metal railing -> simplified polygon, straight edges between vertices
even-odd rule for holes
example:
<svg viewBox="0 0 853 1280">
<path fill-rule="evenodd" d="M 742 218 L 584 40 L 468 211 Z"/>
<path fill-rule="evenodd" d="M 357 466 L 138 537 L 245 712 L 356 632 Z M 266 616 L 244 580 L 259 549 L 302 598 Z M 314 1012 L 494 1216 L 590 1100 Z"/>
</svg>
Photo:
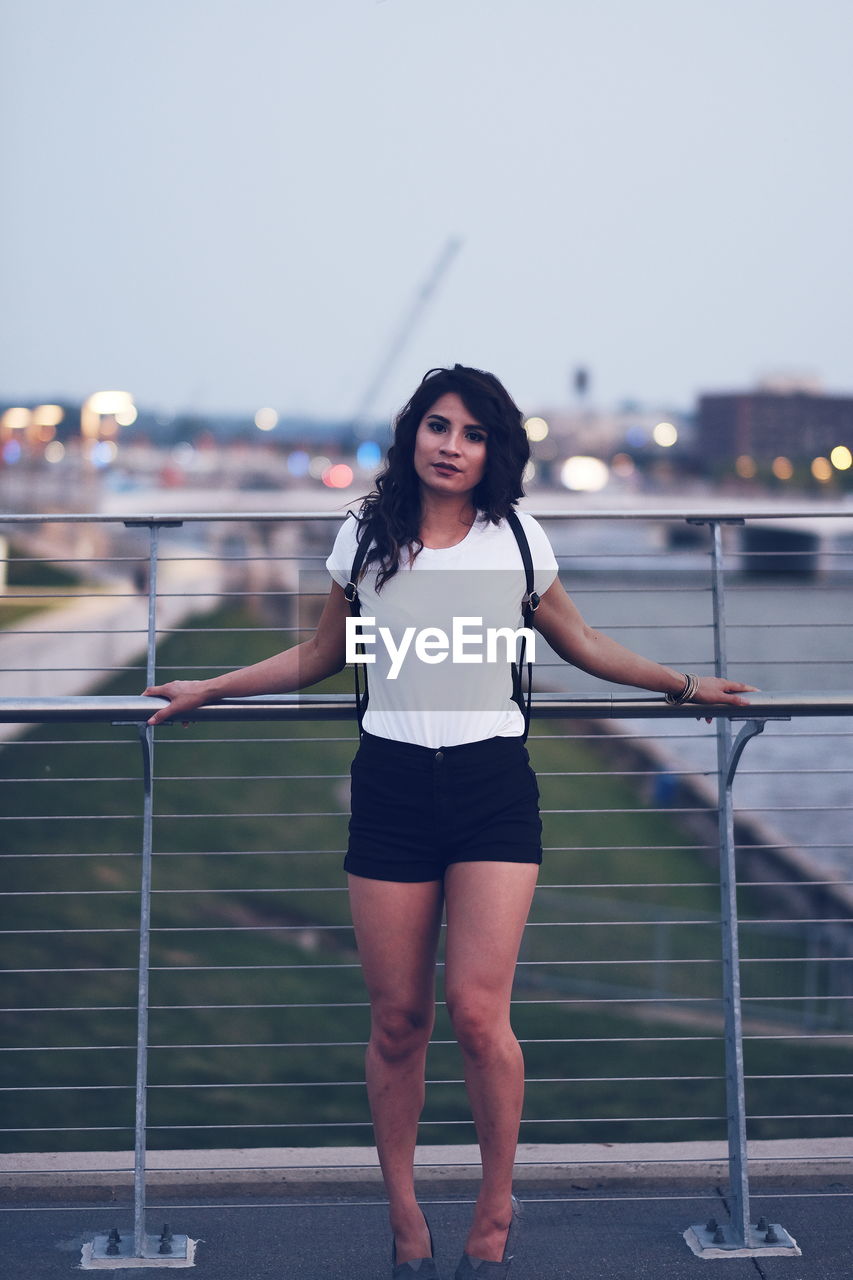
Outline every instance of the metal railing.
<svg viewBox="0 0 853 1280">
<path fill-rule="evenodd" d="M 733 1210 L 731 1227 L 723 1232 L 727 1242 L 758 1246 L 750 1220 L 746 1154 L 747 1121 L 754 1126 L 779 1124 L 779 1115 L 754 1106 L 747 1117 L 746 1087 L 758 1098 L 779 1074 L 765 1055 L 762 1072 L 744 1065 L 743 1043 L 751 1050 L 787 1043 L 792 1077 L 817 1089 L 814 1112 L 804 1108 L 788 1118 L 800 1124 L 831 1124 L 835 1133 L 851 1119 L 841 1100 L 850 1071 L 846 1056 L 853 1033 L 850 1028 L 850 875 L 843 863 L 849 792 L 838 792 L 835 826 L 811 842 L 784 838 L 768 824 L 766 811 L 817 823 L 821 814 L 790 789 L 770 805 L 750 805 L 751 814 L 736 820 L 731 804 L 731 788 L 740 753 L 749 738 L 768 726 L 775 745 L 797 737 L 792 725 L 805 727 L 805 746 L 812 750 L 817 740 L 832 754 L 819 771 L 823 780 L 834 767 L 842 789 L 848 772 L 840 751 L 849 739 L 849 730 L 839 718 L 853 715 L 847 675 L 849 646 L 834 643 L 849 625 L 841 610 L 835 618 L 822 618 L 821 635 L 833 641 L 823 669 L 839 689 L 804 695 L 781 690 L 754 696 L 748 714 L 715 716 L 716 761 L 707 761 L 708 734 L 694 725 L 695 709 L 671 709 L 654 699 L 611 693 L 568 698 L 558 692 L 537 695 L 531 753 L 537 760 L 551 864 L 560 870 L 543 881 L 519 969 L 516 1010 L 530 1025 L 521 1029 L 532 1064 L 527 1133 L 572 1132 L 579 1124 L 610 1135 L 620 1127 L 658 1126 L 661 1131 L 708 1134 L 724 1119 L 728 1127 Z M 238 857 L 249 870 L 269 862 L 223 830 L 220 848 L 196 848 L 186 829 L 205 818 L 186 805 L 205 772 L 204 754 L 232 744 L 219 744 L 209 730 L 194 738 L 173 727 L 157 734 L 170 761 L 178 755 L 203 757 L 185 772 L 170 763 L 157 779 L 158 795 L 171 791 L 162 812 L 155 813 L 153 798 L 153 735 L 139 724 L 150 711 L 150 701 L 127 695 L 79 697 L 62 696 L 0 699 L 0 721 L 38 724 L 124 723 L 142 744 L 145 764 L 142 813 L 125 798 L 138 786 L 138 770 L 124 763 L 97 785 L 100 792 L 123 793 L 123 808 L 103 813 L 73 811 L 84 841 L 99 829 L 111 833 L 129 825 L 143 831 L 141 887 L 131 888 L 126 874 L 116 888 L 115 867 L 136 858 L 135 838 L 123 834 L 120 847 L 98 856 L 82 847 L 56 849 L 56 836 L 73 818 L 68 811 L 48 812 L 50 803 L 19 806 L 4 825 L 13 832 L 40 825 L 45 833 L 33 866 L 63 866 L 62 889 L 37 888 L 31 878 L 16 901 L 31 909 L 21 922 L 37 928 L 7 931 L 11 940 L 39 936 L 48 940 L 58 932 L 92 962 L 74 967 L 81 981 L 123 982 L 124 1000 L 105 1004 L 104 1014 L 124 1016 L 137 1009 L 135 1100 L 135 1246 L 143 1249 L 146 1135 L 195 1134 L 200 1141 L 208 1131 L 229 1132 L 227 1120 L 220 1124 L 186 1122 L 176 1104 L 192 1090 L 222 1099 L 242 1091 L 292 1091 L 300 1100 L 295 1111 L 309 1107 L 312 1095 L 349 1096 L 360 1080 L 317 1071 L 317 1055 L 333 1049 L 348 1063 L 364 1039 L 352 1022 L 351 1009 L 363 1019 L 364 1000 L 357 997 L 357 964 L 341 909 L 340 888 L 327 882 L 309 884 L 300 849 L 313 841 L 285 839 L 272 856 L 285 861 L 294 881 L 288 885 L 232 883 L 215 874 L 198 890 L 176 880 L 170 869 L 187 857 L 211 867 L 224 861 L 231 871 Z M 206 709 L 198 715 L 199 726 L 285 725 L 289 741 L 261 736 L 251 749 L 265 753 L 284 750 L 296 754 L 296 786 L 304 799 L 262 807 L 253 797 L 216 816 L 221 826 L 235 822 L 240 833 L 257 812 L 303 836 L 310 824 L 323 822 L 331 856 L 341 845 L 347 803 L 340 790 L 354 734 L 325 736 L 316 749 L 302 735 L 306 724 L 352 718 L 349 696 L 331 694 L 245 700 Z M 672 619 L 621 623 L 631 644 L 644 624 L 674 638 L 672 651 L 655 655 L 680 667 L 726 670 L 726 640 L 739 640 L 738 628 L 763 627 L 782 639 L 784 626 L 773 616 L 746 624 L 739 619 L 737 593 L 752 590 L 748 576 L 727 580 L 725 537 L 736 526 L 717 519 L 710 522 L 710 536 L 698 552 L 705 563 L 697 569 L 693 564 L 676 580 L 654 567 L 656 597 L 677 605 Z M 264 1078 L 208 1078 L 200 1054 L 223 1055 L 241 1046 L 220 1035 L 188 1040 L 166 1035 L 149 1047 L 148 1017 L 182 1018 L 193 1007 L 196 1017 L 208 1017 L 207 1030 L 220 1026 L 223 1014 L 236 1021 L 253 1005 L 304 1021 L 271 1044 L 247 1038 L 243 1048 L 248 1055 L 285 1052 L 296 1068 L 288 1079 L 282 1058 L 264 1068 Z M 137 629 L 131 639 L 145 644 L 146 668 L 137 678 L 155 679 L 160 606 L 177 596 L 185 611 L 192 593 L 166 593 L 158 576 L 163 565 L 210 559 L 197 548 L 161 547 L 176 523 L 152 517 L 141 525 L 149 539 L 145 591 L 128 592 L 125 598 L 145 606 L 144 630 Z M 592 855 L 611 866 L 640 868 L 653 860 L 656 876 L 666 861 L 681 856 L 681 876 L 691 856 L 706 867 L 717 841 L 712 829 L 716 821 L 715 777 L 719 781 L 722 908 L 718 915 L 706 909 L 713 876 L 668 881 L 665 892 L 672 897 L 664 907 L 654 898 L 664 883 L 639 872 L 614 878 L 565 871 L 570 862 L 576 870 Z M 209 987 L 204 1001 L 189 997 L 188 978 L 205 976 L 210 983 L 268 977 L 282 980 L 302 973 L 320 981 L 316 999 L 298 999 L 234 1000 L 235 988 L 228 988 L 217 1002 Z M 39 746 L 33 739 L 15 739 L 6 754 L 39 759 L 39 769 L 16 774 L 20 793 L 45 794 L 66 774 L 68 783 L 85 793 L 87 772 L 54 765 L 48 774 L 45 762 L 83 747 L 74 735 Z M 623 600 L 630 555 L 623 553 L 614 569 L 602 574 L 599 564 L 609 553 L 586 549 L 575 556 L 574 594 L 601 609 L 603 601 Z M 653 1071 L 604 1075 L 584 1063 L 617 1044 L 643 1055 L 651 1044 L 676 1045 L 688 1071 L 675 1075 L 657 1065 Z M 293 596 L 297 585 L 214 583 L 206 577 L 196 592 L 203 611 L 222 598 L 282 600 Z M 425 1131 L 451 1132 L 463 1124 L 459 1082 L 451 1072 L 436 1075 L 434 1091 L 450 1099 L 446 1114 L 426 1113 Z M 88 897 L 122 908 L 119 923 L 105 922 L 92 929 L 89 915 L 76 927 L 55 910 L 56 904 Z M 207 902 L 237 900 L 237 910 L 201 917 L 209 923 L 187 925 L 184 915 L 162 925 L 162 908 L 194 895 Z M 147 1078 L 149 1049 L 160 1057 L 179 1050 L 202 1078 L 185 1081 Z M 66 1022 L 75 1010 L 93 1012 L 97 1007 L 90 994 L 77 1005 L 57 999 L 56 1004 L 23 1006 L 10 999 L 17 1021 L 28 1012 Z M 25 1065 L 38 1053 L 65 1060 L 86 1056 L 86 1045 L 32 1044 L 32 1038 L 23 1035 L 19 1055 Z M 738 930 L 734 857 L 736 841 L 751 866 L 746 879 L 741 871 L 741 892 L 751 895 L 751 917 Z M 602 760 L 606 771 L 627 791 L 620 806 L 610 794 L 605 814 L 592 790 Z M 590 1010 L 630 1010 L 643 1035 L 627 1035 L 625 1026 L 596 1025 Z M 716 1019 L 720 1003 L 713 986 L 722 976 L 725 1062 L 711 1070 L 703 1054 L 721 1043 Z M 267 770 L 241 778 L 239 767 L 219 776 L 223 791 L 236 776 L 236 788 L 260 785 L 279 777 L 272 761 Z M 82 1084 L 13 1085 L 11 1095 L 20 1101 L 31 1087 L 42 1097 L 66 1098 Z M 830 571 L 819 581 L 819 589 L 844 595 L 847 589 L 837 570 L 849 551 L 828 552 Z M 314 1134 L 370 1133 L 367 1118 L 355 1120 L 325 1119 Z M 279 952 L 239 957 L 232 944 L 241 937 L 274 941 Z M 800 1050 L 807 1044 L 832 1057 L 837 1071 L 808 1071 Z M 282 1125 L 244 1123 L 239 1132 L 309 1132 L 303 1115 Z M 559 1054 L 568 1043 L 580 1065 L 576 1076 L 553 1071 L 555 1045 Z M 640 1100 L 640 1115 L 619 1115 L 613 1097 L 630 1086 Z M 306 559 L 303 549 L 287 549 L 283 555 L 258 555 L 260 564 L 277 558 L 289 574 Z M 317 1018 L 348 1018 L 343 1035 L 331 1042 L 318 1031 Z M 133 963 L 126 950 L 106 950 L 138 936 L 127 906 L 139 906 L 139 955 Z M 540 1114 L 537 1096 L 550 1090 L 571 1114 Z M 676 823 L 669 850 L 659 829 L 643 841 L 645 823 Z M 606 931 L 619 931 L 622 944 L 591 948 L 587 940 Z M 101 1100 L 128 1085 L 103 1082 L 84 1086 Z M 324 910 L 296 911 L 282 908 L 281 899 L 321 902 Z M 568 1010 L 576 1021 L 586 1017 L 589 1026 L 542 1025 L 543 1005 L 552 1025 Z M 98 874 L 74 885 L 67 867 L 94 865 Z M 184 630 L 199 636 L 198 623 L 183 628 L 183 613 L 166 627 L 166 633 L 179 638 Z M 588 803 L 565 804 L 556 791 L 574 784 Z M 803 982 L 799 993 L 768 981 L 772 971 Z M 20 965 L 20 982 L 35 982 L 37 952 L 30 951 L 30 963 Z M 727 1096 L 718 1109 L 707 1107 L 708 1091 L 725 1082 Z M 224 953 L 219 956 L 198 951 L 207 934 L 220 939 Z M 664 1115 L 655 1115 L 655 1095 L 665 1091 L 674 1104 Z M 218 634 L 244 640 L 255 628 L 242 623 Z M 781 777 L 778 767 L 751 770 L 753 782 Z M 167 977 L 174 991 L 170 998 L 161 984 L 151 1005 L 148 973 L 158 985 Z M 773 895 L 773 911 L 756 910 L 756 891 Z M 126 736 L 107 740 L 112 760 L 118 761 Z M 683 751 L 694 751 L 699 743 L 706 754 L 701 761 L 674 759 Z M 257 909 L 265 894 L 274 896 L 279 915 Z M 111 1046 L 108 1039 L 98 1050 L 121 1057 L 129 1041 Z M 763 975 L 741 996 L 740 973 Z M 811 639 L 807 671 L 817 673 L 819 653 Z M 157 1123 L 147 1124 L 146 1102 L 158 1099 Z M 131 999 L 125 982 L 140 973 L 140 993 Z M 546 684 L 557 684 L 558 670 L 543 663 Z M 605 821 L 623 822 L 610 836 L 597 830 Z M 117 1127 L 90 1125 L 86 1136 L 110 1133 Z M 704 940 L 723 930 L 720 954 Z M 705 1108 L 690 1108 L 691 1089 L 707 1101 Z M 588 833 L 580 838 L 565 833 L 566 821 Z M 153 862 L 163 869 L 164 884 L 153 884 Z M 47 919 L 38 920 L 39 897 L 46 898 Z M 801 742 L 791 777 L 803 770 Z M 23 859 L 25 853 L 8 844 L 6 857 Z M 41 1128 L 57 1137 L 65 1126 L 55 1123 Z M 738 941 L 749 940 L 748 954 L 739 957 Z M 313 1074 L 298 1058 L 313 1054 Z M 648 551 L 631 553 L 648 567 Z M 590 750 L 595 759 L 565 757 Z M 732 674 L 751 675 L 741 656 L 742 667 Z M 732 734 L 732 722 L 743 722 L 737 737 Z M 440 1031 L 436 1052 L 445 1060 Z M 626 840 L 625 822 L 636 828 Z M 239 853 L 230 859 L 225 851 L 233 846 Z M 826 724 L 840 724 L 841 732 L 826 729 Z M 658 730 L 666 730 L 664 738 L 652 742 Z M 694 596 L 708 610 L 694 609 Z M 127 562 L 138 566 L 139 556 L 131 555 Z M 176 1105 L 162 1106 L 170 1094 Z M 691 894 L 703 907 L 690 906 Z M 286 619 L 290 631 L 299 620 Z M 644 1089 L 648 1110 L 641 1111 Z M 744 1035 L 742 1008 L 747 1009 Z M 734 599 L 736 620 L 730 621 Z M 154 964 L 148 950 L 155 946 Z"/>
</svg>

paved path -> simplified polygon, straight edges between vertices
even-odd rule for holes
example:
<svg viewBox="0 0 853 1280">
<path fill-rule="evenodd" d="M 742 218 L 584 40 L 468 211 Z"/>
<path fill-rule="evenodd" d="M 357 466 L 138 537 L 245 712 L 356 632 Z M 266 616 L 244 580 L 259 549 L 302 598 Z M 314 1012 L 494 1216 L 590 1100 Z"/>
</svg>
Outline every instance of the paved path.
<svg viewBox="0 0 853 1280">
<path fill-rule="evenodd" d="M 148 623 L 148 598 L 135 591 L 131 580 L 116 580 L 107 590 L 57 603 L 49 609 L 21 620 L 18 624 L 0 631 L 0 697 L 75 696 L 91 691 L 113 670 L 140 663 L 144 666 Z M 176 626 L 191 613 L 213 609 L 220 595 L 220 566 L 216 561 L 174 560 L 161 566 L 157 615 L 159 631 Z M 21 729 L 14 725 L 0 725 L 0 740 L 15 737 Z"/>
<path fill-rule="evenodd" d="M 717 1186 L 651 1185 L 567 1186 L 560 1191 L 527 1191 L 511 1280 L 679 1280 L 720 1275 L 723 1280 L 850 1280 L 853 1264 L 849 1223 L 853 1184 L 825 1181 L 767 1184 L 753 1191 L 754 1209 L 786 1227 L 801 1247 L 802 1257 L 729 1258 L 715 1262 L 694 1257 L 682 1236 L 686 1228 L 714 1216 L 725 1221 L 727 1203 Z M 183 1195 L 149 1201 L 149 1229 L 159 1231 L 163 1223 L 199 1242 L 193 1274 L 212 1280 L 385 1280 L 390 1275 L 388 1234 L 384 1206 L 379 1198 L 354 1195 L 292 1199 L 279 1195 L 260 1199 L 233 1195 Z M 2 1214 L 4 1280 L 55 1280 L 78 1273 L 83 1243 L 117 1225 L 122 1233 L 130 1224 L 129 1210 L 123 1205 L 66 1210 L 31 1200 Z M 435 1239 L 440 1276 L 450 1280 L 461 1250 L 470 1213 L 470 1195 L 432 1194 L 424 1198 Z M 128 1276 L 140 1274 L 123 1267 L 106 1274 Z"/>
</svg>

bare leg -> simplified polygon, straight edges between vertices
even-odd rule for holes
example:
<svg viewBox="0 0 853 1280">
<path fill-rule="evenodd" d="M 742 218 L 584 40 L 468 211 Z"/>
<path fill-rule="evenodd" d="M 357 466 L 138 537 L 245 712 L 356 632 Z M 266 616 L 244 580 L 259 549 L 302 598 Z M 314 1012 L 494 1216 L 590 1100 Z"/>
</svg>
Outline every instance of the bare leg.
<svg viewBox="0 0 853 1280">
<path fill-rule="evenodd" d="M 424 1219 L 415 1197 L 413 1165 L 419 1118 L 423 1107 L 425 1059 L 435 1014 L 435 964 L 443 901 L 441 881 L 409 884 L 375 880 L 349 875 L 350 902 L 360 958 L 371 1004 L 371 1034 L 366 1056 L 367 1087 L 378 1152 L 389 1201 L 389 1212 L 398 1263 L 430 1255 L 429 1240 Z"/>
<path fill-rule="evenodd" d="M 495 1261 L 501 1260 L 511 1217 L 512 1174 L 523 1100 L 524 1072 L 522 1053 L 509 1020 L 511 988 L 523 931 L 539 871 L 535 864 L 495 862 L 460 862 L 449 866 L 445 880 L 447 916 L 446 983 L 447 1006 L 464 1059 L 465 1078 L 481 1152 L 483 1179 L 465 1249 L 472 1256 Z"/>
</svg>

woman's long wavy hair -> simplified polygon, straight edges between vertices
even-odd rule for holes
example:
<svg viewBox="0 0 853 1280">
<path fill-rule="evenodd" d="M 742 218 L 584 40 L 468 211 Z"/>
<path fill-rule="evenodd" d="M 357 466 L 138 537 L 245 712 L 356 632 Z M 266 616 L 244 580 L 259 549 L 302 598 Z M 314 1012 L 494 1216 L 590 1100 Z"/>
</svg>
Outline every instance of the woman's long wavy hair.
<svg viewBox="0 0 853 1280">
<path fill-rule="evenodd" d="M 365 499 L 359 513 L 359 542 L 369 537 L 371 544 L 365 560 L 365 569 L 378 562 L 377 591 L 398 572 L 402 552 L 409 548 L 415 557 L 423 547 L 419 534 L 421 518 L 421 490 L 414 464 L 415 437 L 420 423 L 437 400 L 450 391 L 458 395 L 473 418 L 488 429 L 485 472 L 472 494 L 472 502 L 482 518 L 496 525 L 523 495 L 522 476 L 531 452 L 521 412 L 497 377 L 487 372 L 457 364 L 450 368 L 430 369 L 395 421 L 394 441 L 389 450 L 383 470 L 377 476 L 374 489 Z"/>
</svg>

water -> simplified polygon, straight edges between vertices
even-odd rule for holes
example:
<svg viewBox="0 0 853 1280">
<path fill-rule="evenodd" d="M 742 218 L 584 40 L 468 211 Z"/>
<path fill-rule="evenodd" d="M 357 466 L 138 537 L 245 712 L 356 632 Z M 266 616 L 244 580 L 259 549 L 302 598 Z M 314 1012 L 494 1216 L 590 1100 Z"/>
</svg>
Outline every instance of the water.
<svg viewBox="0 0 853 1280">
<path fill-rule="evenodd" d="M 560 555 L 562 580 L 588 622 L 631 648 L 679 670 L 713 673 L 714 640 L 708 552 L 699 546 L 667 551 L 661 526 L 626 523 L 615 525 L 564 524 L 550 530 Z M 853 554 L 829 559 L 830 570 L 818 578 L 746 576 L 736 568 L 726 574 L 728 674 L 768 692 L 832 692 L 853 690 Z M 853 880 L 850 816 L 853 809 L 853 718 L 816 717 L 768 724 L 763 734 L 746 746 L 734 787 L 736 809 L 760 822 L 771 840 L 807 851 L 818 875 Z M 703 721 L 621 722 L 618 730 L 653 742 L 674 769 L 700 770 L 716 780 L 716 736 Z M 625 687 L 605 684 L 552 658 L 539 663 L 539 686 L 570 693 L 617 691 Z M 733 545 L 726 560 L 738 564 Z"/>
</svg>

